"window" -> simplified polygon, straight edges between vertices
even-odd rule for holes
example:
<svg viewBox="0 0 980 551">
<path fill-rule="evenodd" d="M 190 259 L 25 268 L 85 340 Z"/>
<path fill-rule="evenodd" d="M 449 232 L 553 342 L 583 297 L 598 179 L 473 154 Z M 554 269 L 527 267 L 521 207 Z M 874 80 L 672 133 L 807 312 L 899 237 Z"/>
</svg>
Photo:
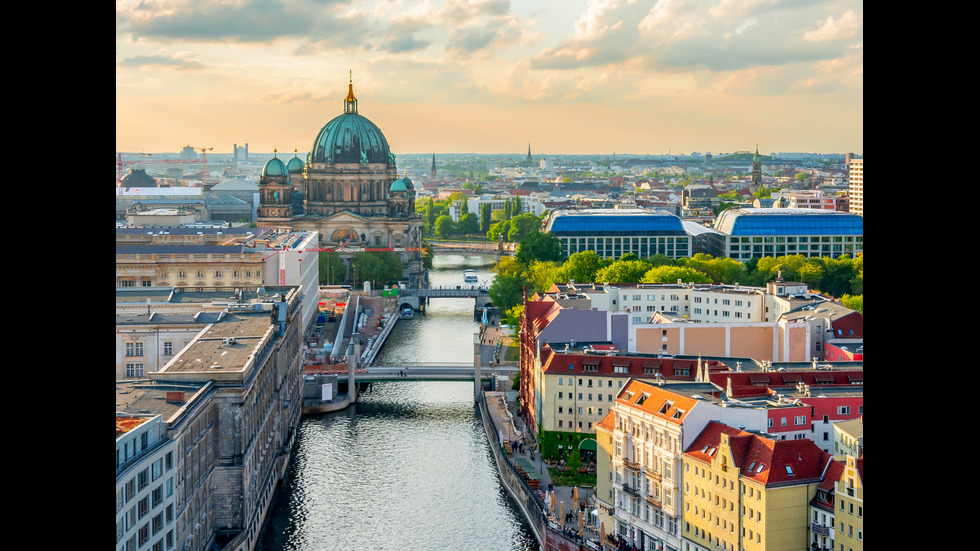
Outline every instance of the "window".
<svg viewBox="0 0 980 551">
<path fill-rule="evenodd" d="M 173 355 L 173 342 L 164 342 L 164 355 Z"/>
<path fill-rule="evenodd" d="M 795 418 L 794 416 L 794 421 L 795 425 L 804 425 L 806 422 L 805 416 L 796 416 Z"/>
<path fill-rule="evenodd" d="M 143 356 L 143 343 L 134 342 L 130 342 L 125 345 L 126 352 L 126 356 Z"/>
<path fill-rule="evenodd" d="M 138 491 L 141 491 L 149 485 L 148 477 L 149 469 L 145 469 L 139 473 L 137 478 L 138 480 Z"/>
<path fill-rule="evenodd" d="M 850 413 L 850 407 L 848 406 L 840 406 L 836 409 L 838 409 L 838 415 L 849 415 Z"/>
</svg>

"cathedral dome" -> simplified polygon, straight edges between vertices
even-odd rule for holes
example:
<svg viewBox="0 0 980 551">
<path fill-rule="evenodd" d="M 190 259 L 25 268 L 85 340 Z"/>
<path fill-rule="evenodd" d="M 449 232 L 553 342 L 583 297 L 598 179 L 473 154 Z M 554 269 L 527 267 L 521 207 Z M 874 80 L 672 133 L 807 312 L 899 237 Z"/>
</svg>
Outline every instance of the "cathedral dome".
<svg viewBox="0 0 980 551">
<path fill-rule="evenodd" d="M 353 94 L 351 83 L 345 103 L 345 112 L 328 122 L 321 130 L 315 139 L 311 149 L 310 162 L 331 164 L 338 163 L 376 163 L 389 164 L 391 157 L 388 143 L 382 132 L 372 121 L 357 113 L 357 101 Z"/>
<path fill-rule="evenodd" d="M 157 183 L 155 179 L 146 173 L 145 169 L 141 168 L 134 168 L 121 179 L 121 187 L 127 188 L 148 187 L 157 187 Z"/>
<path fill-rule="evenodd" d="M 285 183 L 289 183 L 290 179 L 289 172 L 285 163 L 276 157 L 275 157 L 267 162 L 263 168 L 261 176 L 261 182 L 265 182 L 268 178 L 285 179 Z"/>
<path fill-rule="evenodd" d="M 303 173 L 302 172 L 305 166 L 302 160 L 297 157 L 299 156 L 295 156 L 287 163 L 287 171 L 291 174 Z"/>
<path fill-rule="evenodd" d="M 389 189 L 389 192 L 408 192 L 411 188 L 406 184 L 407 176 L 406 178 L 393 181 Z"/>
</svg>

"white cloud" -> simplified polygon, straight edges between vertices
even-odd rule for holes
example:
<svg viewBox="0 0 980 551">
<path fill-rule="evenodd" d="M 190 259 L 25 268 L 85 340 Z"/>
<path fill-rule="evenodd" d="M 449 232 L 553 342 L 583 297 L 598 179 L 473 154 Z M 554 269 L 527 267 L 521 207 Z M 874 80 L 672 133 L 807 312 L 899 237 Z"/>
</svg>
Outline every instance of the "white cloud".
<svg viewBox="0 0 980 551">
<path fill-rule="evenodd" d="M 803 35 L 803 39 L 808 41 L 815 42 L 834 40 L 844 40 L 858 35 L 863 30 L 863 17 L 856 14 L 853 10 L 849 10 L 842 15 L 839 19 L 835 20 L 833 16 L 829 16 L 825 21 L 820 22 L 818 28 L 815 30 L 807 32 Z"/>
</svg>

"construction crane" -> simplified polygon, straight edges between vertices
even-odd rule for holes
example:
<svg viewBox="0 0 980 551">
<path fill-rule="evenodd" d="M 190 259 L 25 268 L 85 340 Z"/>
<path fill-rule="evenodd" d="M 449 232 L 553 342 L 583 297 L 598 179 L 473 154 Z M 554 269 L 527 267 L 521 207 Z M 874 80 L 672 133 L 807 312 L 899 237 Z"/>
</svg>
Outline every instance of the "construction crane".
<svg viewBox="0 0 980 551">
<path fill-rule="evenodd" d="M 207 177 L 207 161 L 206 152 L 213 150 L 213 147 L 207 148 L 201 147 L 200 150 L 202 153 L 203 166 L 202 171 L 203 175 L 202 176 L 202 187 L 206 185 Z"/>
</svg>

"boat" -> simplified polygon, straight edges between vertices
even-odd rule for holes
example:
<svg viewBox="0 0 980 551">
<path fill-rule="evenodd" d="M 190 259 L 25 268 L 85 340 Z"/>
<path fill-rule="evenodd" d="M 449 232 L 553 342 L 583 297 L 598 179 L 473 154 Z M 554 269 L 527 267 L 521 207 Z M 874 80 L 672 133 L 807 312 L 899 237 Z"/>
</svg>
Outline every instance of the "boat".
<svg viewBox="0 0 980 551">
<path fill-rule="evenodd" d="M 464 271 L 464 282 L 471 283 L 477 283 L 478 281 L 477 275 L 475 270 L 468 269 Z"/>
</svg>

